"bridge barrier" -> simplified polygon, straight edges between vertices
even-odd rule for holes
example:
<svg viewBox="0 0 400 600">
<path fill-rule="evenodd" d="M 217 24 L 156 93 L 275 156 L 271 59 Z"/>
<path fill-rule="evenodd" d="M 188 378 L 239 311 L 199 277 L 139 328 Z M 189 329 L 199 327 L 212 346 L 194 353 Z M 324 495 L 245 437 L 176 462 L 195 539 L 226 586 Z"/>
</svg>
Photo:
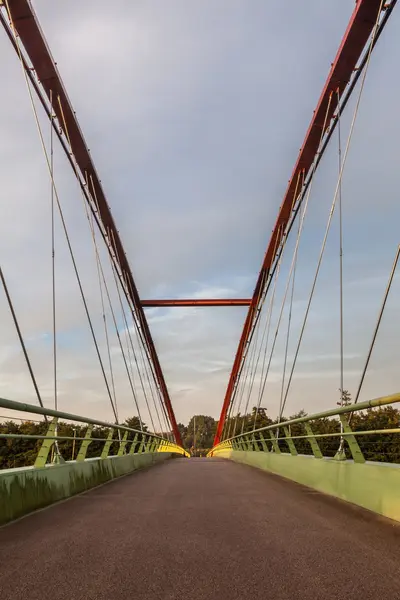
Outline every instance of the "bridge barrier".
<svg viewBox="0 0 400 600">
<path fill-rule="evenodd" d="M 121 425 L 113 424 L 72 414 L 0 398 L 0 407 L 15 411 L 41 415 L 47 419 L 47 432 L 43 435 L 30 435 L 4 432 L 0 430 L 0 440 L 29 440 L 33 443 L 41 442 L 33 466 L 6 469 L 0 470 L 0 525 L 39 509 L 141 468 L 149 467 L 172 457 L 189 455 L 183 448 L 160 436 Z M 75 423 L 83 423 L 86 429 L 84 437 L 57 435 L 61 419 Z M 77 445 L 76 459 L 66 461 L 62 455 L 62 442 L 71 442 Z M 100 456 L 87 458 L 89 446 L 96 441 L 100 449 Z M 107 437 L 91 437 L 95 425 L 104 428 L 108 431 Z M 111 455 L 112 446 L 118 448 L 116 455 Z"/>
<path fill-rule="evenodd" d="M 400 522 L 400 464 L 367 460 L 370 446 L 377 437 L 385 436 L 389 442 L 400 434 L 399 424 L 394 428 L 367 430 L 351 430 L 351 414 L 400 402 L 400 393 L 389 396 L 351 405 L 312 415 L 293 419 L 241 434 L 223 441 L 212 449 L 208 455 L 226 458 L 260 468 L 292 480 L 319 491 L 350 502 Z M 326 419 L 325 424 L 330 429 L 329 433 L 316 433 L 317 426 L 321 419 Z M 327 440 L 336 444 L 336 452 L 330 452 L 331 456 L 327 456 Z M 303 450 L 306 443 L 311 454 L 300 454 L 300 445 Z M 337 421 L 337 429 L 331 417 L 339 416 L 341 427 Z M 400 461 L 400 456 L 394 458 Z"/>
</svg>

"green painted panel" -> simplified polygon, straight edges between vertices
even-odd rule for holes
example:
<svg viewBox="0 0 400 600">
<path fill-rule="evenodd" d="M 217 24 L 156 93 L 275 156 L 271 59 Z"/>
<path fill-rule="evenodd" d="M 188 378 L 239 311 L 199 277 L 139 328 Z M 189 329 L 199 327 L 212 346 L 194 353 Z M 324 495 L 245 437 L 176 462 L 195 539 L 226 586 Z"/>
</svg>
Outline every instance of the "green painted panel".
<svg viewBox="0 0 400 600">
<path fill-rule="evenodd" d="M 96 458 L 78 462 L 74 461 L 69 461 L 59 465 L 48 465 L 42 468 L 27 467 L 0 471 L 0 525 L 29 513 L 33 511 L 82 492 L 139 469 L 148 467 L 176 455 L 166 453 L 144 453 L 140 455 L 125 455 L 121 457 L 113 456 L 106 459 Z"/>
</svg>

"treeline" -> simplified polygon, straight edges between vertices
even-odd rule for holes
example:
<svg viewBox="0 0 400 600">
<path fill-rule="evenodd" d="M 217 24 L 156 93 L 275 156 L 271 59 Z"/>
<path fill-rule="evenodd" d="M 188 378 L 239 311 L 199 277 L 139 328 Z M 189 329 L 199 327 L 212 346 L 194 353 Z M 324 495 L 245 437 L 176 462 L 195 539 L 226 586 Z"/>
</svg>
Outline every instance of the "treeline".
<svg viewBox="0 0 400 600">
<path fill-rule="evenodd" d="M 0 438 L 0 469 L 12 468 L 33 465 L 43 440 Z M 78 438 L 84 438 L 88 425 L 83 425 L 59 422 L 57 436 L 71 438 L 71 439 L 58 442 L 59 451 L 64 460 L 72 460 L 76 459 L 81 443 Z M 40 421 L 41 422 L 29 421 L 15 422 L 11 420 L 0 424 L 0 433 L 23 435 L 46 435 L 50 422 Z M 104 446 L 104 442 L 93 440 L 89 445 L 86 456 L 91 458 L 100 456 Z M 100 440 L 106 440 L 110 429 L 101 427 L 94 427 L 91 437 Z M 120 446 L 118 434 L 114 432 L 114 441 L 110 448 L 109 455 L 117 455 Z M 139 430 L 140 426 L 138 417 L 133 417 L 126 420 L 122 425 Z M 147 425 L 143 425 L 143 430 L 148 431 Z M 140 433 L 137 441 L 141 441 Z M 128 439 L 134 439 L 132 434 Z"/>
<path fill-rule="evenodd" d="M 387 406 L 353 413 L 351 424 L 353 431 L 361 431 L 378 432 L 357 436 L 358 443 L 366 459 L 372 461 L 400 463 L 400 433 L 381 433 L 386 429 L 398 429 L 400 422 L 400 411 L 392 406 Z M 212 416 L 196 415 L 191 418 L 187 426 L 180 423 L 178 427 L 182 437 L 184 447 L 196 456 L 205 456 L 212 447 L 217 425 L 217 421 Z M 0 469 L 33 465 L 43 440 L 0 438 Z M 277 425 L 277 419 L 272 419 L 268 414 L 266 408 L 260 408 L 257 412 L 255 406 L 251 413 L 227 419 L 224 429 L 224 438 L 257 430 L 270 425 Z M 340 439 L 337 435 L 340 431 L 340 422 L 338 418 L 324 418 L 312 421 L 310 425 L 314 434 L 323 434 L 328 437 L 317 438 L 323 456 L 332 457 L 337 453 Z M 85 436 L 87 426 L 60 422 L 58 426 L 58 436 L 72 438 L 59 443 L 59 449 L 64 460 L 72 460 L 76 458 L 81 442 L 76 440 Z M 24 435 L 45 435 L 49 424 L 43 421 L 39 422 L 25 421 L 17 423 L 11 420 L 0 424 L 0 433 Z M 304 410 L 285 419 L 282 419 L 279 431 L 279 446 L 282 452 L 289 452 L 283 428 L 286 421 L 307 415 Z M 310 443 L 304 437 L 294 440 L 298 454 L 312 454 Z M 87 458 L 100 456 L 104 446 L 104 441 L 93 441 L 88 447 Z M 290 426 L 290 436 L 306 436 L 305 424 L 295 424 Z M 94 427 L 91 437 L 105 440 L 109 432 L 108 428 Z M 118 436 L 114 431 L 114 440 L 109 452 L 110 456 L 117 454 L 120 447 Z M 140 429 L 139 421 L 136 416 L 126 420 L 123 424 L 136 430 Z M 348 446 L 345 444 L 346 457 L 351 458 Z M 144 424 L 144 432 L 149 430 Z"/>
<path fill-rule="evenodd" d="M 355 437 L 366 460 L 384 462 L 400 463 L 400 411 L 390 405 L 353 413 L 351 421 L 351 430 L 359 432 L 367 431 L 372 432 Z M 225 428 L 225 438 L 259 429 L 272 425 L 278 425 L 278 420 L 269 418 L 266 408 L 260 408 L 258 414 L 254 406 L 252 413 L 227 420 Z M 327 437 L 317 438 L 323 456 L 332 457 L 336 455 L 341 437 L 333 435 L 340 433 L 340 422 L 338 418 L 320 418 L 309 423 L 314 434 L 328 435 Z M 307 412 L 303 410 L 287 418 L 282 418 L 279 430 L 279 447 L 282 452 L 289 452 L 289 448 L 284 439 L 285 435 L 283 427 L 286 421 L 307 416 Z M 313 454 L 309 441 L 304 438 L 294 440 L 296 449 L 299 454 Z M 291 436 L 303 436 L 307 434 L 304 424 L 291 424 L 289 432 Z M 398 433 L 378 433 L 384 429 L 399 429 Z M 346 457 L 352 458 L 347 443 L 345 445 Z M 274 427 L 273 434 L 277 433 Z M 264 435 L 267 440 L 268 435 Z"/>
<path fill-rule="evenodd" d="M 193 455 L 198 456 L 205 456 L 210 449 L 212 448 L 216 430 L 217 422 L 213 417 L 204 415 L 195 415 L 190 420 L 188 425 L 186 426 L 180 423 L 178 425 L 181 435 L 184 447 Z"/>
</svg>

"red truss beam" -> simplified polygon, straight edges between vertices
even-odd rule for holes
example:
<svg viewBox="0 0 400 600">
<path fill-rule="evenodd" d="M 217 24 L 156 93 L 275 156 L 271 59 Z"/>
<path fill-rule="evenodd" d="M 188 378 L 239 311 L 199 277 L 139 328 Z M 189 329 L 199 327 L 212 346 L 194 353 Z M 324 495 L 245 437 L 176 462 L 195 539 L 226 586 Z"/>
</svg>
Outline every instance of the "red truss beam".
<svg viewBox="0 0 400 600">
<path fill-rule="evenodd" d="M 277 255 L 282 234 L 288 224 L 296 192 L 297 182 L 306 177 L 315 159 L 321 137 L 328 128 L 337 106 L 337 89 L 340 97 L 348 84 L 377 21 L 381 0 L 358 0 L 330 71 L 314 112 L 285 193 L 267 248 L 244 325 L 227 388 L 214 441 L 214 445 L 220 442 L 228 410 L 234 391 L 236 382 L 255 320 L 261 291 Z M 329 97 L 333 94 L 330 106 L 328 111 Z M 327 122 L 323 133 L 325 117 Z"/>
<path fill-rule="evenodd" d="M 249 306 L 251 303 L 251 299 L 163 299 L 161 300 L 141 300 L 141 305 L 146 308 L 151 307 L 204 307 Z"/>
<path fill-rule="evenodd" d="M 114 254 L 114 258 L 127 282 L 126 289 L 128 296 L 134 307 L 140 326 L 144 342 L 152 362 L 154 370 L 177 443 L 181 446 L 182 442 L 167 388 L 154 344 L 139 297 L 130 266 L 120 237 L 110 210 L 105 194 L 71 103 L 68 96 L 31 4 L 28 0 L 7 0 L 13 23 L 25 51 L 28 56 L 45 93 L 49 100 L 52 93 L 54 111 L 64 135 L 70 140 L 70 145 L 81 175 L 84 181 L 93 181 L 93 195 L 97 198 L 98 210 L 98 217 L 103 226 Z"/>
</svg>

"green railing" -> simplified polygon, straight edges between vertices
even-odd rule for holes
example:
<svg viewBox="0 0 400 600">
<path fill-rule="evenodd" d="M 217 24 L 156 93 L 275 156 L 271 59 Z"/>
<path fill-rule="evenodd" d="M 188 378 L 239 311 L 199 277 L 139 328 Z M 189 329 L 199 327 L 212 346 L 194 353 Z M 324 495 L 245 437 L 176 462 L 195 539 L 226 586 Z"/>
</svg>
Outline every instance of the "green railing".
<svg viewBox="0 0 400 600">
<path fill-rule="evenodd" d="M 319 413 L 272 424 L 265 427 L 241 434 L 223 441 L 212 449 L 207 456 L 218 456 L 233 450 L 238 451 L 273 452 L 277 454 L 287 453 L 293 456 L 300 454 L 311 454 L 317 459 L 328 457 L 338 460 L 352 459 L 357 463 L 363 463 L 369 459 L 375 460 L 376 453 L 369 451 L 369 445 L 377 443 L 377 438 L 383 439 L 396 449 L 381 453 L 385 462 L 400 462 L 400 429 L 398 419 L 395 427 L 353 430 L 351 426 L 352 415 L 368 410 L 400 403 L 400 393 L 342 407 Z M 327 432 L 320 432 L 322 419 Z M 332 417 L 340 417 L 333 421 Z M 379 419 L 371 420 L 376 423 Z M 330 441 L 328 446 L 325 441 Z M 378 412 L 374 414 L 379 416 Z"/>
<path fill-rule="evenodd" d="M 0 432 L 0 439 L 11 440 L 41 440 L 33 466 L 37 468 L 43 468 L 52 458 L 53 462 L 64 462 L 67 457 L 63 455 L 63 443 L 70 442 L 77 445 L 76 462 L 84 461 L 87 457 L 89 446 L 94 442 L 98 442 L 99 452 L 98 458 L 107 459 L 111 454 L 111 448 L 117 446 L 117 451 L 113 454 L 121 457 L 127 454 L 169 452 L 189 456 L 184 449 L 167 439 L 149 432 L 139 430 L 122 425 L 114 424 L 91 418 L 33 405 L 0 398 L 0 408 L 21 412 L 40 415 L 47 420 L 46 427 L 48 431 L 44 434 L 33 434 Z M 58 429 L 63 426 L 60 420 L 83 424 L 85 428 L 84 437 L 76 436 L 59 435 Z M 95 426 L 105 429 L 107 433 L 107 437 L 91 437 Z M 26 421 L 30 420 L 28 416 Z"/>
</svg>

